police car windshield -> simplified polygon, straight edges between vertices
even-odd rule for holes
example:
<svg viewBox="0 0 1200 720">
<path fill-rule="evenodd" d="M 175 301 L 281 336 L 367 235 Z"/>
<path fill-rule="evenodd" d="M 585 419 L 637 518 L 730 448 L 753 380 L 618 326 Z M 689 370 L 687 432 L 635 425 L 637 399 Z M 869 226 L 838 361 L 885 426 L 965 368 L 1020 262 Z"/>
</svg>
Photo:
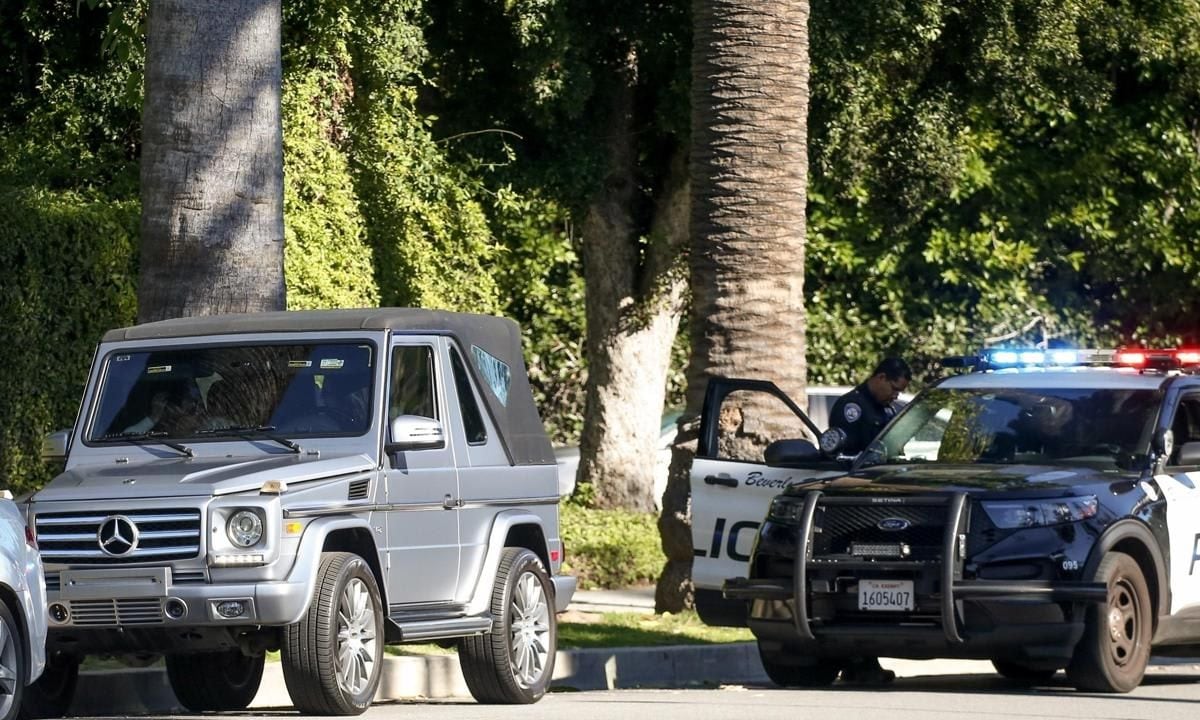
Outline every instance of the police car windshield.
<svg viewBox="0 0 1200 720">
<path fill-rule="evenodd" d="M 993 463 L 997 464 L 1080 465 L 1101 469 L 1134 469 L 1143 468 L 1148 456 L 1153 425 L 1162 397 L 1160 390 L 1075 388 L 1055 389 L 956 389 L 934 388 L 918 396 L 863 455 L 858 465 L 914 463 L 961 464 Z"/>
</svg>

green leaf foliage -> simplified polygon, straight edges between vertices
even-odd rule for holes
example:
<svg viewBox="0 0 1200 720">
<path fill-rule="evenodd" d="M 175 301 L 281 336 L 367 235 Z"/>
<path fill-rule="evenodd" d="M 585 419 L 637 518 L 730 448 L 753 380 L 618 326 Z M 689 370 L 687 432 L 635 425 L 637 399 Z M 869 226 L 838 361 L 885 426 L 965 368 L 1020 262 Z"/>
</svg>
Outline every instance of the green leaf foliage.
<svg viewBox="0 0 1200 720">
<path fill-rule="evenodd" d="M 5 269 L 5 280 L 0 286 L 0 324 L 6 355 L 5 372 L 0 373 L 0 486 L 19 492 L 41 486 L 51 470 L 43 465 L 39 453 L 44 434 L 70 425 L 77 411 L 95 343 L 106 329 L 130 324 L 136 316 L 136 257 L 139 208 L 135 202 L 119 202 L 75 193 L 0 187 L 0 266 Z"/>
<path fill-rule="evenodd" d="M 1102 0 L 894 0 L 865 3 L 813 0 L 812 171 L 808 265 L 811 382 L 856 381 L 884 353 L 901 353 L 915 360 L 923 376 L 932 376 L 935 357 L 971 351 L 999 336 L 1027 342 L 1057 335 L 1080 344 L 1143 341 L 1160 346 L 1198 337 L 1188 309 L 1200 301 L 1196 225 L 1200 218 L 1200 114 L 1200 4 L 1193 0 L 1109 2 Z"/>
<path fill-rule="evenodd" d="M 654 582 L 665 563 L 655 515 L 621 510 L 601 510 L 588 508 L 582 503 L 573 500 L 560 504 L 560 523 L 565 552 L 565 565 L 568 571 L 578 579 L 582 588 L 618 588 Z"/>
</svg>

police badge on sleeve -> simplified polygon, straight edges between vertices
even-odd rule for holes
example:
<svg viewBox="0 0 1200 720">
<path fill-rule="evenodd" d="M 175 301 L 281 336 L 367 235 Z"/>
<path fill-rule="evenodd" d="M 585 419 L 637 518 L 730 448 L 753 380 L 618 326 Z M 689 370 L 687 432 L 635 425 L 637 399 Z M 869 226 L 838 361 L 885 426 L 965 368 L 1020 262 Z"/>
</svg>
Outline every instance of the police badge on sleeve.
<svg viewBox="0 0 1200 720">
<path fill-rule="evenodd" d="M 850 423 L 856 422 L 861 417 L 862 411 L 861 407 L 855 403 L 848 403 L 844 408 L 843 412 L 845 420 Z"/>
</svg>

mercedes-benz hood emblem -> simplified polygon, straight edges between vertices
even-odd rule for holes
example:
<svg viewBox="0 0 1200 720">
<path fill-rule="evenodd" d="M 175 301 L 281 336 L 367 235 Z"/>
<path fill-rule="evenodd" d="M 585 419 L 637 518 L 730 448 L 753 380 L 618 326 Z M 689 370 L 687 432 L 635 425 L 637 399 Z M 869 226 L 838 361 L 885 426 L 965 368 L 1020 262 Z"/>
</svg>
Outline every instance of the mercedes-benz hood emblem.
<svg viewBox="0 0 1200 720">
<path fill-rule="evenodd" d="M 136 549 L 138 544 L 139 532 L 135 523 L 123 514 L 106 517 L 101 523 L 97 532 L 97 538 L 100 549 L 109 556 L 118 557 L 129 555 Z"/>
</svg>

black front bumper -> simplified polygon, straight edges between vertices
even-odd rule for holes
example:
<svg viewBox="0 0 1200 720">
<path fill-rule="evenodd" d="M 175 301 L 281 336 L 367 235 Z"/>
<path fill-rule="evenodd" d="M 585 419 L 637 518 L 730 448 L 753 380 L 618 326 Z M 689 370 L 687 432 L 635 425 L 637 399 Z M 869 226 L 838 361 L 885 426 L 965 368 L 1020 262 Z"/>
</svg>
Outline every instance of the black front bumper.
<svg viewBox="0 0 1200 720">
<path fill-rule="evenodd" d="M 724 595 L 730 599 L 749 601 L 748 625 L 760 641 L 780 644 L 807 654 L 832 657 L 875 655 L 921 659 L 944 657 L 965 658 L 1000 658 L 1039 664 L 1066 664 L 1084 631 L 1084 606 L 1107 600 L 1107 589 L 1102 583 L 976 580 L 962 578 L 966 494 L 959 493 L 944 500 L 945 522 L 938 558 L 915 561 L 848 560 L 834 563 L 815 561 L 812 555 L 813 523 L 821 491 L 812 491 L 806 495 L 795 542 L 790 578 L 735 578 L 725 582 Z M 915 593 L 913 612 L 861 611 L 856 607 L 857 579 L 912 579 Z"/>
</svg>

